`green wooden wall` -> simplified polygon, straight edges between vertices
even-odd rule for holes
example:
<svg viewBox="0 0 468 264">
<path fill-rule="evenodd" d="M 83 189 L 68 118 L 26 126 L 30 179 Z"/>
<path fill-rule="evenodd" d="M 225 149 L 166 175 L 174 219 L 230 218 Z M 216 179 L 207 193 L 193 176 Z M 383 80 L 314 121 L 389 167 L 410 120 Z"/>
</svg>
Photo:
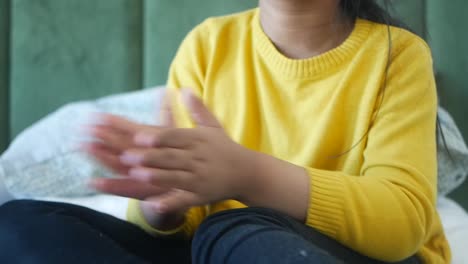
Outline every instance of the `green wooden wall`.
<svg viewBox="0 0 468 264">
<path fill-rule="evenodd" d="M 32 123 L 67 102 L 98 97 L 113 93 L 128 91 L 165 83 L 169 64 L 181 40 L 192 27 L 207 17 L 241 10 L 255 6 L 255 1 L 231 1 L 205 0 L 202 5 L 198 1 L 135 0 L 0 0 L 3 20 L 0 24 L 4 29 L 0 33 L 11 36 L 10 40 L 3 36 L 1 45 L 12 44 L 8 53 L 6 47 L 0 46 L 1 56 L 9 56 L 10 62 L 1 64 L 2 81 L 1 85 L 2 99 L 8 102 L 2 102 L 2 124 L 6 124 L 0 135 L 2 139 L 0 149 L 4 148 L 6 142 Z"/>
<path fill-rule="evenodd" d="M 5 149 L 8 143 L 9 139 L 9 128 L 8 111 L 9 107 L 8 100 L 9 70 L 8 71 L 9 59 L 9 24 L 10 20 L 9 15 L 9 1 L 5 0 L 0 0 L 0 152 Z"/>
<path fill-rule="evenodd" d="M 433 0 L 429 2 L 427 16 L 428 37 L 434 56 L 438 81 L 439 95 L 442 105 L 447 108 L 457 122 L 464 134 L 466 140 L 468 143 L 468 36 L 467 32 L 468 28 L 468 1 L 464 0 L 453 0 L 447 1 Z"/>
<path fill-rule="evenodd" d="M 242 10 L 256 5 L 256 0 L 205 0 L 201 2 L 186 0 L 169 1 L 165 0 L 26 0 L 0 0 L 0 77 L 0 108 L 0 118 L 3 127 L 0 131 L 0 149 L 4 148 L 5 142 L 33 122 L 66 102 L 96 97 L 111 93 L 127 91 L 164 83 L 167 75 L 168 66 L 181 40 L 190 29 L 206 17 Z M 429 41 L 433 49 L 438 74 L 441 102 L 453 115 L 466 136 L 468 132 L 468 123 L 463 120 L 467 112 L 464 102 L 468 96 L 466 85 L 468 81 L 467 72 L 468 56 L 463 56 L 468 39 L 463 33 L 466 23 L 461 23 L 468 4 L 463 0 L 453 0 L 449 4 L 436 0 L 395 0 L 396 13 L 401 15 L 413 29 Z"/>
<path fill-rule="evenodd" d="M 452 0 L 448 1 L 432 0 L 428 1 L 427 12 L 427 22 L 428 36 L 434 56 L 437 74 L 439 95 L 441 103 L 452 115 L 460 128 L 465 137 L 465 141 L 468 142 L 468 41 L 468 34 L 466 33 L 468 28 L 468 1 L 464 0 Z M 450 195 L 453 198 L 458 201 L 468 210 L 468 180 L 463 185 Z"/>
<path fill-rule="evenodd" d="M 205 0 L 201 1 L 185 0 L 167 1 L 169 0 L 147 0 L 144 5 L 145 27 L 145 79 L 145 87 L 164 83 L 167 77 L 168 67 L 180 43 L 188 32 L 195 26 L 208 17 L 245 10 L 256 6 L 258 1 L 252 0 Z"/>
<path fill-rule="evenodd" d="M 11 23 L 10 105 L 11 135 L 15 135 L 31 123 L 61 105 L 70 101 L 101 96 L 112 93 L 135 89 L 142 87 L 141 67 L 142 53 L 142 8 L 141 1 L 129 0 L 87 1 L 67 0 L 13 0 L 11 7 L 12 18 Z"/>
<path fill-rule="evenodd" d="M 389 7 L 392 12 L 394 16 L 404 21 L 405 24 L 413 31 L 425 39 L 427 34 L 426 25 L 426 16 L 427 0 L 413 0 L 409 1 L 405 0 L 395 0 L 397 1 L 392 1 L 393 5 Z"/>
</svg>

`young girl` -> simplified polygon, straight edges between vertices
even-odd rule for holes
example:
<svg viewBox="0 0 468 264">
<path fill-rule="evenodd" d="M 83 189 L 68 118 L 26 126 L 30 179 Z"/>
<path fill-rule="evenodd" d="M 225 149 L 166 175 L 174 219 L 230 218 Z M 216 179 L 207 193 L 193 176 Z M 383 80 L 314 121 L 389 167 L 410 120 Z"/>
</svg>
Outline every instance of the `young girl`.
<svg viewBox="0 0 468 264">
<path fill-rule="evenodd" d="M 115 116 L 102 116 L 100 122 L 90 129 L 99 142 L 87 146 L 88 151 L 105 164 L 121 174 L 121 178 L 96 180 L 91 184 L 100 191 L 133 198 L 128 207 L 128 220 L 135 225 L 83 208 L 64 204 L 24 201 L 12 202 L 1 208 L 0 227 L 1 262 L 70 263 L 388 263 L 450 263 L 450 252 L 436 209 L 436 117 L 437 101 L 430 50 L 421 38 L 397 26 L 373 0 L 259 0 L 259 8 L 230 16 L 208 19 L 192 31 L 183 42 L 171 66 L 163 126 L 157 127 L 140 125 Z"/>
</svg>

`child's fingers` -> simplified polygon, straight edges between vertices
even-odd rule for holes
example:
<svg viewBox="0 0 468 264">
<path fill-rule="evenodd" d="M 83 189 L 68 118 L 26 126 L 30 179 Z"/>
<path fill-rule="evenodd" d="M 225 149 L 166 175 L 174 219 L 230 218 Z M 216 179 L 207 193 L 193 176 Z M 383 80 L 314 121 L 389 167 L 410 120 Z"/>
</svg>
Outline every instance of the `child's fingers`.
<svg viewBox="0 0 468 264">
<path fill-rule="evenodd" d="M 184 149 L 192 147 L 195 142 L 200 140 L 200 134 L 195 129 L 187 128 L 165 128 L 167 129 L 162 129 L 157 133 L 151 134 L 147 134 L 141 133 L 137 136 L 141 137 L 146 136 L 144 137 L 152 138 L 153 146 L 161 148 L 171 148 Z"/>
<path fill-rule="evenodd" d="M 182 94 L 184 102 L 188 107 L 190 111 L 191 115 L 193 119 L 197 125 L 202 126 L 221 128 L 222 126 L 214 115 L 205 105 L 202 100 L 195 95 L 193 93 L 190 89 L 183 89 Z"/>
<path fill-rule="evenodd" d="M 171 190 L 171 191 L 157 197 L 151 197 L 145 200 L 151 203 L 153 208 L 160 213 L 178 212 L 187 210 L 191 207 L 201 205 L 203 201 L 200 200 L 196 194 L 189 192 L 176 189 Z"/>
<path fill-rule="evenodd" d="M 92 143 L 90 144 L 85 144 L 82 148 L 88 153 L 98 160 L 102 164 L 116 173 L 122 175 L 128 175 L 129 167 L 121 163 L 119 156 L 105 146 L 101 144 L 97 143 Z"/>
<path fill-rule="evenodd" d="M 128 175 L 133 179 L 153 185 L 165 188 L 174 188 L 189 191 L 194 191 L 197 186 L 196 184 L 193 184 L 194 179 L 192 174 L 190 172 L 181 170 L 168 170 L 140 167 L 129 169 Z"/>
<path fill-rule="evenodd" d="M 90 135 L 94 138 L 98 140 L 103 144 L 107 146 L 110 150 L 116 152 L 114 153 L 119 154 L 126 149 L 133 147 L 133 136 L 129 134 L 121 133 L 109 127 L 100 125 L 94 125 L 96 126 L 91 126 L 86 129 Z"/>
<path fill-rule="evenodd" d="M 100 114 L 98 119 L 100 120 L 98 123 L 91 126 L 87 129 L 90 134 L 111 146 L 115 146 L 115 148 L 120 149 L 129 148 L 130 145 L 138 144 L 137 135 L 141 134 L 148 135 L 155 135 L 161 130 L 161 126 L 139 124 L 118 116 L 107 114 Z M 169 124 L 173 121 L 168 120 Z M 142 146 L 151 147 L 143 144 Z"/>
<path fill-rule="evenodd" d="M 161 113 L 162 125 L 168 127 L 175 127 L 175 122 L 173 116 L 173 112 L 171 106 L 172 96 L 172 90 L 170 89 L 166 89 L 162 106 L 161 111 Z"/>
<path fill-rule="evenodd" d="M 190 152 L 182 149 L 170 148 L 144 148 L 140 149 L 131 149 L 124 152 L 120 157 L 120 161 L 125 165 L 135 167 L 140 166 L 152 168 L 166 169 L 181 170 L 190 170 L 194 166 Z"/>
<path fill-rule="evenodd" d="M 97 118 L 98 118 L 98 125 L 101 125 L 110 127 L 113 129 L 118 130 L 122 133 L 132 134 L 139 130 L 141 127 L 141 125 L 127 119 L 115 115 L 107 114 L 99 114 Z"/>
<path fill-rule="evenodd" d="M 93 188 L 101 192 L 140 200 L 144 200 L 149 197 L 156 196 L 160 195 L 168 191 L 167 190 L 134 180 L 127 178 L 119 178 L 115 179 L 94 179 L 88 184 Z"/>
</svg>

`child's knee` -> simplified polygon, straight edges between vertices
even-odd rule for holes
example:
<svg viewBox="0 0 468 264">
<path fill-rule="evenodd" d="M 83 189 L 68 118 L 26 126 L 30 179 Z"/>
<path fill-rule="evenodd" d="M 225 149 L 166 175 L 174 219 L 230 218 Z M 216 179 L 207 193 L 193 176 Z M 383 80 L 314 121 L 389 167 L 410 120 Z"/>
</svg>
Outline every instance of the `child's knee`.
<svg viewBox="0 0 468 264">
<path fill-rule="evenodd" d="M 283 221 L 282 217 L 277 215 L 277 212 L 268 209 L 258 208 L 245 208 L 225 211 L 213 215 L 209 217 L 201 224 L 196 233 L 192 242 L 192 253 L 194 257 L 194 263 L 224 263 L 226 257 L 231 253 L 241 244 L 251 239 L 256 239 L 261 237 L 262 240 L 277 232 L 288 232 L 286 227 L 287 221 Z"/>
<path fill-rule="evenodd" d="M 239 227 L 245 227 L 250 225 L 254 225 L 260 227 L 272 227 L 288 229 L 295 220 L 288 216 L 271 209 L 261 208 L 245 208 L 241 209 L 236 209 L 223 211 L 210 216 L 202 223 L 198 229 L 197 233 L 202 233 L 211 230 L 216 229 L 222 232 Z"/>
<path fill-rule="evenodd" d="M 33 230 L 37 228 L 41 229 L 41 226 L 36 226 L 41 222 L 40 219 L 49 214 L 52 213 L 50 209 L 41 205 L 41 202 L 29 200 L 14 200 L 3 204 L 0 208 L 0 237 L 4 238 L 5 233 L 17 235 L 15 236 L 20 237 L 23 232 L 27 232 L 24 230 Z"/>
<path fill-rule="evenodd" d="M 6 218 L 10 218 L 20 214 L 27 214 L 27 212 L 31 212 L 32 211 L 36 208 L 35 204 L 36 202 L 35 201 L 27 200 L 12 200 L 0 206 L 0 220 Z"/>
</svg>

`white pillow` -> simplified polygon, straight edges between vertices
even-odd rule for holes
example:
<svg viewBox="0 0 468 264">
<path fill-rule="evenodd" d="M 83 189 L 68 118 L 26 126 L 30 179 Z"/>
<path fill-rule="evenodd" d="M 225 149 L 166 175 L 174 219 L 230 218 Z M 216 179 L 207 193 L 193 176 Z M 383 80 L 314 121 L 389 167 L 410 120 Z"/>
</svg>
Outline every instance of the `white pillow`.
<svg viewBox="0 0 468 264">
<path fill-rule="evenodd" d="M 12 195 L 8 192 L 4 183 L 2 179 L 4 174 L 2 167 L 0 165 L 0 206 L 6 202 L 7 202 L 13 199 Z"/>
<path fill-rule="evenodd" d="M 442 108 L 439 108 L 438 113 L 438 118 L 440 125 L 440 127 L 443 133 L 438 132 L 438 191 L 439 195 L 446 195 L 459 186 L 465 181 L 468 173 L 468 149 L 461 134 L 452 118 L 447 111 Z"/>
<path fill-rule="evenodd" d="M 466 245 L 468 244 L 468 214 L 462 207 L 452 200 L 446 197 L 440 197 L 438 200 L 437 207 L 444 229 L 445 234 L 450 245 L 452 256 L 452 264 L 468 264 L 468 253 L 466 249 Z"/>
<path fill-rule="evenodd" d="M 3 181 L 10 193 L 16 198 L 55 197 L 71 197 L 92 194 L 96 192 L 86 186 L 86 182 L 92 177 L 112 177 L 112 173 L 100 165 L 91 158 L 79 150 L 80 143 L 87 139 L 83 137 L 82 125 L 89 123 L 96 112 L 105 112 L 120 115 L 139 122 L 156 125 L 159 111 L 165 89 L 156 88 L 115 95 L 96 100 L 73 103 L 64 106 L 47 116 L 30 127 L 17 136 L 8 149 L 0 158 L 0 181 Z"/>
</svg>

